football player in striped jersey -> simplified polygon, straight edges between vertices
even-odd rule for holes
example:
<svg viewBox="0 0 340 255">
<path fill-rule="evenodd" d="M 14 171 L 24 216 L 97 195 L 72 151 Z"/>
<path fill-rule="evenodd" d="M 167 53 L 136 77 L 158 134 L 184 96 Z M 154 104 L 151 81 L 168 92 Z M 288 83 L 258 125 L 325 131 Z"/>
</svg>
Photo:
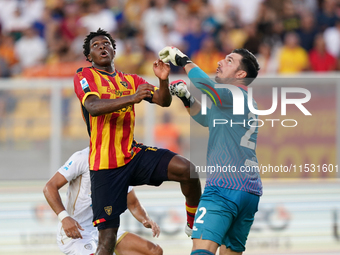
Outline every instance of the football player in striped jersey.
<svg viewBox="0 0 340 255">
<path fill-rule="evenodd" d="M 164 181 L 175 181 L 180 182 L 181 189 L 186 201 L 187 217 L 186 231 L 191 230 L 195 214 L 201 194 L 201 188 L 197 173 L 193 172 L 196 167 L 185 158 L 166 149 L 151 147 L 137 143 L 134 139 L 135 115 L 135 107 L 143 100 L 165 107 L 170 106 L 172 98 L 168 88 L 169 82 L 168 78 L 170 70 L 170 66 L 159 59 L 153 63 L 153 70 L 159 81 L 159 88 L 155 87 L 136 74 L 126 74 L 115 69 L 114 63 L 115 49 L 115 41 L 106 31 L 99 29 L 95 32 L 91 32 L 84 40 L 84 54 L 92 66 L 80 68 L 74 78 L 74 89 L 81 103 L 82 111 L 90 138 L 89 169 L 90 168 L 93 209 L 93 221 L 99 230 L 99 239 L 97 255 L 112 254 L 114 249 L 116 235 L 119 225 L 119 215 L 126 210 L 126 197 L 128 186 L 145 185 L 143 184 L 158 186 Z M 104 208 L 113 207 L 113 212 L 109 214 Z"/>
</svg>

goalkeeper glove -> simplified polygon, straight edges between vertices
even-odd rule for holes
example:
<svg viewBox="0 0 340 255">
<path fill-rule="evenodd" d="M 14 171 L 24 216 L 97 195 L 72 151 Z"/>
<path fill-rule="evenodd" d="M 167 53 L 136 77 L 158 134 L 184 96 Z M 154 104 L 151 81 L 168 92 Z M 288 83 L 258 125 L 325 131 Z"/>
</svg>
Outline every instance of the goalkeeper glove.
<svg viewBox="0 0 340 255">
<path fill-rule="evenodd" d="M 187 88 L 187 86 L 184 80 L 178 80 L 171 82 L 169 85 L 169 87 L 171 95 L 175 95 L 180 99 L 181 99 L 185 107 L 187 108 L 193 105 L 195 101 L 195 99 L 190 93 Z"/>
<path fill-rule="evenodd" d="M 170 60 L 173 65 L 178 66 L 184 67 L 187 64 L 192 62 L 189 58 L 178 49 L 174 47 L 167 46 L 160 51 L 159 54 L 160 59 L 167 64 Z"/>
</svg>

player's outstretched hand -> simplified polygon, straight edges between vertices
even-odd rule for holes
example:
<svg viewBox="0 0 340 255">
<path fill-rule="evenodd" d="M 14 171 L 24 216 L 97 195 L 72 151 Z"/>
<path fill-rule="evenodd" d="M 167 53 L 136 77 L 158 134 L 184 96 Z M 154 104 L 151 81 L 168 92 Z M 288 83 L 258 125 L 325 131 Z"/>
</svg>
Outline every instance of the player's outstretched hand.
<svg viewBox="0 0 340 255">
<path fill-rule="evenodd" d="M 167 63 L 170 61 L 173 65 L 178 66 L 184 67 L 187 64 L 192 62 L 187 56 L 178 49 L 175 47 L 169 46 L 167 46 L 164 48 L 159 52 L 159 56 L 162 61 L 166 63 Z"/>
<path fill-rule="evenodd" d="M 169 85 L 169 87 L 171 95 L 175 95 L 180 98 L 183 97 L 189 99 L 190 95 L 190 93 L 187 88 L 186 82 L 183 80 L 175 80 L 177 81 L 172 81 Z"/>
<path fill-rule="evenodd" d="M 142 223 L 145 228 L 151 228 L 153 233 L 153 237 L 158 237 L 160 233 L 160 228 L 157 223 L 153 221 L 150 219 L 143 221 Z"/>
<path fill-rule="evenodd" d="M 152 96 L 151 90 L 152 91 L 154 91 L 154 86 L 153 86 L 149 84 L 143 84 L 139 85 L 135 93 L 134 95 L 133 93 L 133 103 L 139 103 L 145 98 L 151 98 Z"/>
<path fill-rule="evenodd" d="M 153 70 L 155 74 L 159 79 L 163 80 L 167 80 L 170 72 L 170 65 L 168 63 L 164 63 L 163 61 L 159 59 L 153 63 Z"/>
<path fill-rule="evenodd" d="M 191 96 L 190 92 L 189 92 L 185 81 L 183 80 L 177 80 L 175 81 L 174 81 L 169 84 L 169 88 L 171 95 L 176 95 L 183 103 L 186 108 L 187 108 L 194 104 L 195 100 L 193 96 Z"/>
<path fill-rule="evenodd" d="M 71 238 L 76 239 L 81 238 L 82 240 L 82 236 L 79 230 L 85 231 L 84 230 L 76 220 L 75 220 L 71 217 L 65 217 L 62 221 L 62 226 L 66 235 Z"/>
</svg>

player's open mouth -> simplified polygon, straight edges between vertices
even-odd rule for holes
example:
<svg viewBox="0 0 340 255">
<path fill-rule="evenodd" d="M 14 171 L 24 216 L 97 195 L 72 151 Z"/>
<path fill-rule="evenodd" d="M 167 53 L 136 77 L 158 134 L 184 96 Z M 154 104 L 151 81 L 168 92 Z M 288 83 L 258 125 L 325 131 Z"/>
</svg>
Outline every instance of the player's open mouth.
<svg viewBox="0 0 340 255">
<path fill-rule="evenodd" d="M 108 56 L 108 52 L 106 50 L 101 53 L 101 57 L 107 57 Z"/>
<path fill-rule="evenodd" d="M 221 71 L 219 67 L 216 69 L 216 73 L 222 72 Z"/>
</svg>

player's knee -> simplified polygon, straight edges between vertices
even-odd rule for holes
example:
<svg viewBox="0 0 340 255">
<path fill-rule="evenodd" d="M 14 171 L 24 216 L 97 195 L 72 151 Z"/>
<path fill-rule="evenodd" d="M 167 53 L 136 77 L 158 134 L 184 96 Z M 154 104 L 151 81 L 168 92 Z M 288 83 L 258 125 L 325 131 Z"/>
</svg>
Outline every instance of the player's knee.
<svg viewBox="0 0 340 255">
<path fill-rule="evenodd" d="M 185 166 L 184 165 L 182 170 L 183 176 L 182 174 L 183 181 L 190 182 L 194 183 L 198 181 L 199 179 L 198 173 L 195 170 L 195 165 L 188 161 L 188 162 Z"/>
<path fill-rule="evenodd" d="M 154 245 L 151 250 L 151 255 L 163 255 L 163 251 L 161 247 L 158 245 Z"/>
<path fill-rule="evenodd" d="M 192 250 L 191 255 L 214 255 L 213 253 L 207 250 L 200 249 L 198 250 L 193 251 Z"/>
<path fill-rule="evenodd" d="M 190 161 L 185 158 L 178 155 L 176 155 L 170 163 L 168 170 L 170 172 L 168 172 L 172 180 L 183 182 L 181 181 L 189 181 L 193 179 L 191 178 L 189 177 L 191 176 L 192 177 L 190 171 L 190 169 L 193 169 L 193 173 L 195 168 L 195 167 Z"/>
<path fill-rule="evenodd" d="M 98 247 L 106 250 L 113 253 L 116 243 L 116 238 L 117 238 L 115 229 L 106 229 L 99 232 Z"/>
</svg>

